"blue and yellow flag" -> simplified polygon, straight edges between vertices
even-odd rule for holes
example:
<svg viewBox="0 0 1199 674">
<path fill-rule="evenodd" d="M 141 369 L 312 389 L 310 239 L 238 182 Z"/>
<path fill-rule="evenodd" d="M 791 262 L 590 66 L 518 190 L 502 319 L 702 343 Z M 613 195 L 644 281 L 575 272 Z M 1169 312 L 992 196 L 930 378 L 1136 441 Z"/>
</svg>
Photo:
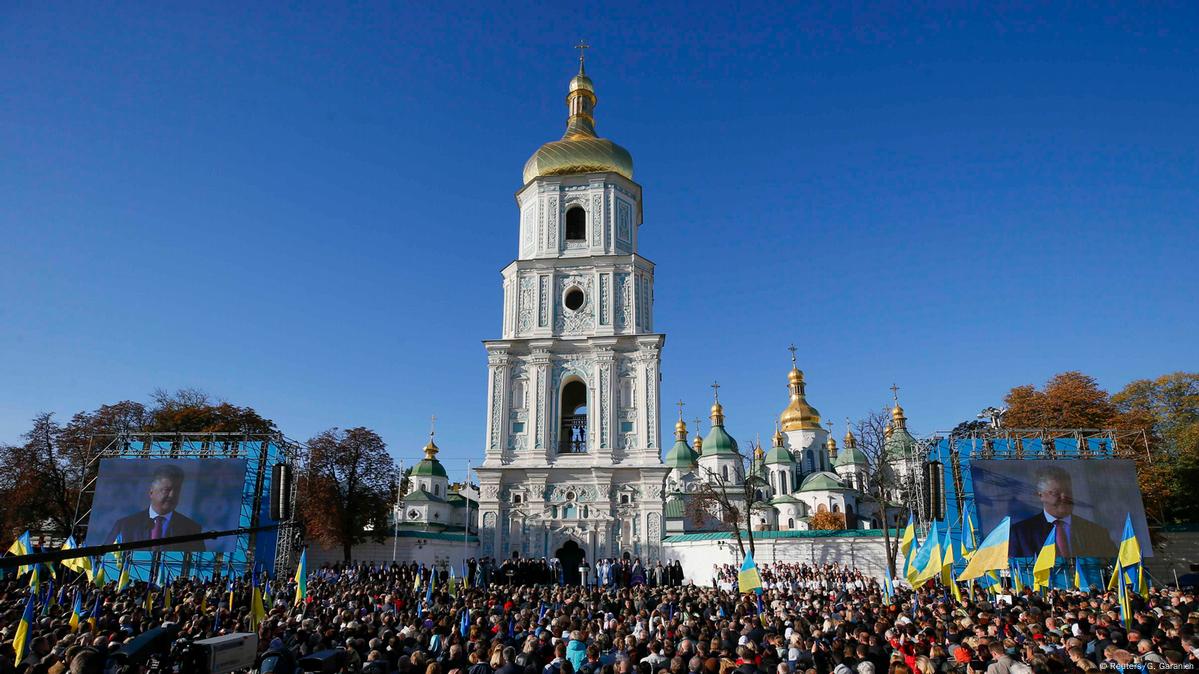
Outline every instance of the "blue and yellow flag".
<svg viewBox="0 0 1199 674">
<path fill-rule="evenodd" d="M 117 582 L 117 593 L 124 591 L 130 584 L 131 580 L 130 576 L 129 559 L 126 555 L 121 561 L 120 571 Z"/>
<path fill-rule="evenodd" d="M 80 573 L 85 573 L 90 580 L 92 575 L 90 558 L 86 556 L 80 556 L 62 560 L 63 565 L 67 568 Z M 61 548 L 63 550 L 73 550 L 79 547 L 72 536 L 68 536 Z"/>
<path fill-rule="evenodd" d="M 82 608 L 82 594 L 77 590 L 73 604 L 72 611 L 69 621 L 69 625 L 72 632 L 78 631 L 82 618 L 83 609 Z"/>
<path fill-rule="evenodd" d="M 958 580 L 963 581 L 977 579 L 989 571 L 1007 569 L 1009 565 L 1008 553 L 1010 530 L 1010 517 L 1005 517 L 984 539 L 972 553 L 969 562 L 963 572 L 958 576 Z"/>
<path fill-rule="evenodd" d="M 251 631 L 255 631 L 265 618 L 266 614 L 261 589 L 258 584 L 257 579 L 254 578 L 252 587 L 250 613 L 250 627 Z"/>
<path fill-rule="evenodd" d="M 1082 568 L 1082 563 L 1080 558 L 1075 558 L 1074 581 L 1075 588 L 1082 592 L 1090 592 L 1090 585 L 1086 578 Z"/>
<path fill-rule="evenodd" d="M 1126 627 L 1130 626 L 1131 616 L 1131 607 L 1127 591 L 1126 582 L 1124 576 L 1124 566 L 1117 560 L 1117 593 L 1121 620 Z"/>
<path fill-rule="evenodd" d="M 738 587 L 740 592 L 747 592 L 760 591 L 762 587 L 761 577 L 755 562 L 751 553 L 747 553 L 739 572 L 738 577 Z"/>
<path fill-rule="evenodd" d="M 35 607 L 35 596 L 30 594 L 21 618 L 18 624 L 13 643 L 15 654 L 15 660 L 14 665 L 20 665 L 24 658 L 28 649 L 30 633 L 34 617 Z"/>
<path fill-rule="evenodd" d="M 1018 562 L 1013 561 L 1011 567 L 1011 573 L 1013 590 L 1018 594 L 1023 592 L 1024 584 L 1022 570 Z"/>
<path fill-rule="evenodd" d="M 1035 560 L 1033 571 L 1033 589 L 1037 590 L 1050 587 L 1052 570 L 1056 564 L 1056 545 L 1055 530 L 1051 529 Z"/>
<path fill-rule="evenodd" d="M 1142 562 L 1142 558 L 1141 549 L 1132 524 L 1130 514 L 1126 514 L 1126 519 L 1120 544 L 1118 554 L 1120 565 L 1126 569 L 1130 569 L 1134 566 Z"/>
<path fill-rule="evenodd" d="M 894 586 L 891 573 L 888 567 L 885 571 L 885 576 L 883 585 L 884 599 L 884 604 L 889 605 L 892 603 L 894 595 Z"/>
<path fill-rule="evenodd" d="M 899 570 L 901 575 L 906 578 L 909 576 L 909 561 L 914 548 L 916 547 L 916 538 L 914 517 L 912 513 L 909 513 L 909 519 L 901 535 L 899 546 L 903 562 Z"/>
<path fill-rule="evenodd" d="M 943 584 L 951 590 L 952 595 L 959 603 L 962 599 L 960 590 L 953 578 L 953 568 L 955 563 L 954 548 L 950 532 L 947 527 L 942 547 L 944 552 L 943 561 L 941 571 L 941 580 Z"/>
<path fill-rule="evenodd" d="M 918 588 L 928 581 L 938 576 L 941 571 L 943 560 L 943 555 L 941 551 L 941 538 L 938 527 L 938 523 L 934 521 L 927 537 L 913 557 L 911 567 L 909 571 L 909 580 L 914 588 Z"/>
<path fill-rule="evenodd" d="M 16 556 L 31 554 L 33 550 L 29 531 L 27 530 L 17 538 L 10 546 L 7 550 L 7 553 Z M 32 569 L 32 565 L 20 565 L 18 569 L 18 576 L 27 573 Z"/>
<path fill-rule="evenodd" d="M 295 576 L 296 590 L 294 605 L 301 605 L 307 598 L 307 593 L 306 578 L 307 574 L 306 563 L 306 548 L 302 551 Z"/>
</svg>

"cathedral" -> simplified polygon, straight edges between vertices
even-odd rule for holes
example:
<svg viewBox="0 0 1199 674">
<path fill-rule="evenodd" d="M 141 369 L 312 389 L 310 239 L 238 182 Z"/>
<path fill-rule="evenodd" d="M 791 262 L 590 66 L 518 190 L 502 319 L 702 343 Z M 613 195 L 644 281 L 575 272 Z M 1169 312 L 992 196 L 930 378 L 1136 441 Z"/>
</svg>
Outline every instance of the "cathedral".
<svg viewBox="0 0 1199 674">
<path fill-rule="evenodd" d="M 737 492 L 750 480 L 754 529 L 793 531 L 807 529 L 810 516 L 820 512 L 843 513 L 846 528 L 868 529 L 882 525 L 882 506 L 869 494 L 870 462 L 849 432 L 840 449 L 807 399 L 805 376 L 794 363 L 787 377 L 791 398 L 780 416 L 770 447 L 742 450 L 726 426 L 725 411 L 717 398 L 712 406 L 708 434 L 690 439 L 681 414 L 664 461 L 659 427 L 661 355 L 666 336 L 654 331 L 654 265 L 639 254 L 638 234 L 642 221 L 642 187 L 633 180 L 633 161 L 629 151 L 596 133 L 597 94 L 580 56 L 578 73 L 568 82 L 566 133 L 536 150 L 524 166 L 523 185 L 515 194 L 519 223 L 516 259 L 502 270 L 502 338 L 484 341 L 488 362 L 485 452 L 478 474 L 477 505 L 466 501 L 466 517 L 446 502 L 451 496 L 431 439 L 403 507 L 406 524 L 431 524 L 433 517 L 478 531 L 478 556 L 558 557 L 569 572 L 574 561 L 627 555 L 661 560 L 665 536 L 727 527 L 716 512 L 707 521 L 687 505 L 709 485 Z M 909 441 L 902 409 L 896 403 L 887 454 Z"/>
</svg>

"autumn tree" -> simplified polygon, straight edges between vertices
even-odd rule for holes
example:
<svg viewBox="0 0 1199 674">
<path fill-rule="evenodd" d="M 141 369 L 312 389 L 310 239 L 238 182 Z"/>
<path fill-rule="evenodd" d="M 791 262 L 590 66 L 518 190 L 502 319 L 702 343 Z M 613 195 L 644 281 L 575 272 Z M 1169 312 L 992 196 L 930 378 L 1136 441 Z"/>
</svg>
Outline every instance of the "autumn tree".
<svg viewBox="0 0 1199 674">
<path fill-rule="evenodd" d="M 866 486 L 869 497 L 877 503 L 882 524 L 884 547 L 890 572 L 895 576 L 898 554 L 899 538 L 893 534 L 893 527 L 898 526 L 898 517 L 906 511 L 910 511 L 910 506 L 892 504 L 892 496 L 904 490 L 907 485 L 901 484 L 901 477 L 894 468 L 896 445 L 888 436 L 888 427 L 892 420 L 891 411 L 884 409 L 871 411 L 853 424 L 855 441 L 867 460 Z"/>
<path fill-rule="evenodd" d="M 51 413 L 41 413 L 34 418 L 31 430 L 22 436 L 25 442 L 19 445 L 7 445 L 0 448 L 0 496 L 6 506 L 0 510 L 4 532 L 21 531 L 27 528 L 64 538 L 71 533 L 84 464 L 73 460 L 62 444 L 63 430 Z"/>
<path fill-rule="evenodd" d="M 149 432 L 213 433 L 236 433 L 253 435 L 275 433 L 277 429 L 272 421 L 261 416 L 253 408 L 237 406 L 225 401 L 215 400 L 202 391 L 184 388 L 171 393 L 158 388 L 153 394 L 154 405 L 142 430 Z"/>
<path fill-rule="evenodd" d="M 827 511 L 819 511 L 810 517 L 809 522 L 809 528 L 813 530 L 827 531 L 834 530 L 842 530 L 846 528 L 846 519 L 844 513 Z"/>
<path fill-rule="evenodd" d="M 306 442 L 304 467 L 299 490 L 299 512 L 309 537 L 327 547 L 341 547 L 345 561 L 350 562 L 352 546 L 371 540 L 381 541 L 394 496 L 396 469 L 381 437 L 370 429 L 358 427 L 345 430 L 334 428 L 321 433 Z"/>
<path fill-rule="evenodd" d="M 733 533 L 742 558 L 746 555 L 747 547 L 750 554 L 756 554 L 753 521 L 754 514 L 770 508 L 766 495 L 767 485 L 764 479 L 751 470 L 753 464 L 749 456 L 742 452 L 734 441 L 730 454 L 737 459 L 729 474 L 703 468 L 703 478 L 695 491 L 689 495 L 685 508 L 685 514 L 690 521 L 702 522 L 708 527 Z"/>
<path fill-rule="evenodd" d="M 1119 423 L 1146 427 L 1152 446 L 1151 461 L 1145 459 L 1139 467 L 1142 489 L 1147 494 L 1153 494 L 1162 518 L 1175 521 L 1199 521 L 1199 504 L 1194 497 L 1194 485 L 1199 484 L 1199 373 L 1176 372 L 1151 379 L 1136 380 L 1127 385 L 1111 399 L 1119 414 Z"/>
<path fill-rule="evenodd" d="M 1022 429 L 1059 429 L 1088 428 L 1092 429 L 1111 428 L 1117 411 L 1107 392 L 1100 388 L 1094 378 L 1077 371 L 1068 371 L 1052 376 L 1041 391 L 1031 384 L 1013 387 L 1004 399 L 1008 408 L 1003 420 L 1004 427 Z"/>
</svg>

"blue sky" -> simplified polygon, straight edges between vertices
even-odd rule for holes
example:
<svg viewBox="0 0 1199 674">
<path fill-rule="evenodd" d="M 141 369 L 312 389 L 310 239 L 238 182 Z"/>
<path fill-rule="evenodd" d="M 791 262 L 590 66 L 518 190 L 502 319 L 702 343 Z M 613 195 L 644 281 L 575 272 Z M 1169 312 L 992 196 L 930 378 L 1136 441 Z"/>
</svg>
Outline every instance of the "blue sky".
<svg viewBox="0 0 1199 674">
<path fill-rule="evenodd" d="M 687 400 L 687 418 L 705 414 L 715 378 L 735 437 L 767 436 L 786 401 L 787 344 L 796 343 L 812 403 L 837 424 L 887 403 L 895 381 L 916 432 L 946 429 L 998 400 L 1013 385 L 1042 382 L 1058 370 L 1083 369 L 1107 387 L 1196 365 L 1195 250 L 1199 249 L 1198 11 L 1193 3 L 1067 7 L 1062 3 L 999 9 L 847 3 L 792 8 L 736 3 L 400 4 L 347 8 L 304 3 L 59 3 L 9 2 L 0 16 L 0 441 L 16 441 L 37 411 L 72 412 L 166 388 L 192 386 L 261 411 L 295 439 L 332 426 L 371 426 L 409 463 L 419 454 L 431 414 L 437 414 L 442 455 L 454 476 L 483 453 L 486 357 L 479 341 L 500 336 L 500 270 L 516 254 L 516 192 L 525 158 L 564 128 L 564 96 L 578 38 L 589 39 L 588 70 L 598 87 L 598 130 L 631 150 L 646 199 L 640 251 L 657 264 L 656 327 L 666 333 L 662 392 L 668 438 L 672 400 Z"/>
</svg>

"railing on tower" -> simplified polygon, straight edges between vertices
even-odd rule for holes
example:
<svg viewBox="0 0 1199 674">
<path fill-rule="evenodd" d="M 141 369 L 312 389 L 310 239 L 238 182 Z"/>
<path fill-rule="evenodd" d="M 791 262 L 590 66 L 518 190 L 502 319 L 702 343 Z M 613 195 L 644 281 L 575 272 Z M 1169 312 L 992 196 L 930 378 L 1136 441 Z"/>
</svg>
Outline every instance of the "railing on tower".
<svg viewBox="0 0 1199 674">
<path fill-rule="evenodd" d="M 587 432 L 587 415 L 569 415 L 563 417 L 559 437 L 559 454 L 578 453 L 584 453 L 588 450 L 586 444 Z"/>
</svg>

